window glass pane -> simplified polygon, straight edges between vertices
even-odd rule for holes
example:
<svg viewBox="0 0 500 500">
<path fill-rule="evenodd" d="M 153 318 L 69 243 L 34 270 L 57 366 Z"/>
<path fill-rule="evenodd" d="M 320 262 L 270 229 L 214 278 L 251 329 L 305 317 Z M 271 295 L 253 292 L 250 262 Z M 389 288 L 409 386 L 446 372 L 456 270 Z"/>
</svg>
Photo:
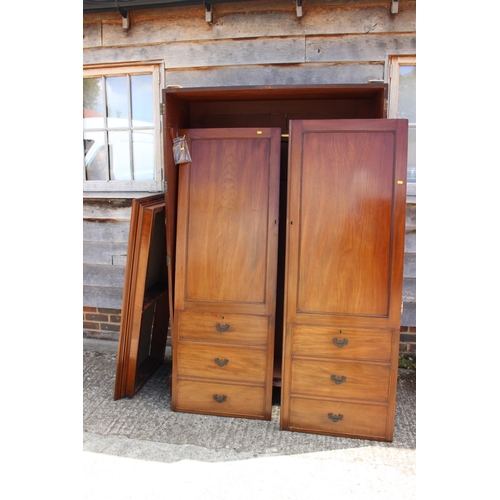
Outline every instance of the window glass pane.
<svg viewBox="0 0 500 500">
<path fill-rule="evenodd" d="M 117 131 L 113 132 L 109 132 L 108 139 L 109 145 L 110 167 L 110 180 L 131 180 L 131 167 L 130 156 L 129 133 L 126 131 Z"/>
<path fill-rule="evenodd" d="M 103 94 L 102 91 L 102 78 L 83 78 L 83 125 L 84 129 L 93 128 L 103 128 L 104 124 Z"/>
<path fill-rule="evenodd" d="M 115 120 L 107 122 L 109 127 L 122 126 L 128 126 L 128 103 L 127 80 L 126 76 L 119 76 L 115 77 L 106 77 L 106 88 L 107 114 L 108 118 L 115 118 L 120 119 L 118 122 Z"/>
<path fill-rule="evenodd" d="M 143 67 L 135 69 L 130 73 L 103 74 L 98 76 L 94 72 L 84 73 L 89 78 L 83 78 L 83 133 L 84 179 L 90 181 L 138 181 L 155 182 L 157 162 L 155 141 L 159 140 L 155 132 L 155 121 L 158 111 L 154 106 L 155 97 L 153 93 L 153 73 Z M 88 189 L 101 189 L 97 186 L 89 185 Z"/>
<path fill-rule="evenodd" d="M 131 75 L 131 94 L 132 116 L 132 126 L 153 126 L 153 106 L 152 83 L 152 74 L 146 75 Z"/>
<path fill-rule="evenodd" d="M 132 136 L 133 138 L 133 149 L 134 171 L 134 180 L 154 180 L 154 135 L 152 130 L 144 131 L 134 131 Z"/>
<path fill-rule="evenodd" d="M 86 132 L 84 135 L 85 172 L 86 180 L 107 180 L 108 164 L 104 132 Z"/>
<path fill-rule="evenodd" d="M 408 136 L 408 177 L 407 182 L 416 182 L 416 127 L 409 127 Z"/>
<path fill-rule="evenodd" d="M 398 118 L 407 118 L 410 123 L 416 123 L 416 66 L 404 66 L 400 66 L 398 98 Z"/>
</svg>

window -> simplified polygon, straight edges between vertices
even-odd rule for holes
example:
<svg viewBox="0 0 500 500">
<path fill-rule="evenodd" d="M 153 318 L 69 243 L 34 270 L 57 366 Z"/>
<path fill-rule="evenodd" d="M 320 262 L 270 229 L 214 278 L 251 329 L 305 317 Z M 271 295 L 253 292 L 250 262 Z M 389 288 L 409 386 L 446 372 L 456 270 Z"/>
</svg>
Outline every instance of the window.
<svg viewBox="0 0 500 500">
<path fill-rule="evenodd" d="M 126 67 L 85 69 L 83 81 L 83 175 L 85 191 L 161 191 L 162 170 L 161 163 L 159 112 L 159 71 L 157 66 L 128 66 Z"/>
<path fill-rule="evenodd" d="M 409 190 L 408 194 L 415 194 L 414 188 L 416 181 L 416 57 L 394 57 L 391 62 L 390 87 L 390 94 L 389 117 L 394 118 L 407 118 L 409 122 L 408 145 L 408 186 Z"/>
</svg>

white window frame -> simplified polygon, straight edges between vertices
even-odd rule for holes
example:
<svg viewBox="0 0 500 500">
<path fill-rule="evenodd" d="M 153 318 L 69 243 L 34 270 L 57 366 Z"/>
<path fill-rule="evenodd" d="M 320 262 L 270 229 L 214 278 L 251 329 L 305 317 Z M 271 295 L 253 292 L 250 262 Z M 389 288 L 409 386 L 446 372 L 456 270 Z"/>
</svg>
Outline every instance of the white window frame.
<svg viewBox="0 0 500 500">
<path fill-rule="evenodd" d="M 163 191 L 163 160 L 161 134 L 161 130 L 162 126 L 161 121 L 160 106 L 162 67 L 161 63 L 145 63 L 112 65 L 99 65 L 85 66 L 83 69 L 83 78 L 129 75 L 151 73 L 153 84 L 153 108 L 155 156 L 155 161 L 154 172 L 155 176 L 153 181 L 119 181 L 115 180 L 103 181 L 90 181 L 85 179 L 85 167 L 83 164 L 83 187 L 84 195 L 92 196 L 92 193 L 97 193 L 101 192 L 118 194 L 144 192 L 146 193 Z"/>
<path fill-rule="evenodd" d="M 416 66 L 416 55 L 407 55 L 405 56 L 394 56 L 390 58 L 389 63 L 389 101 L 388 118 L 397 118 L 398 105 L 399 73 L 399 66 Z M 407 195 L 412 197 L 416 196 L 416 182 L 408 182 L 407 187 Z M 413 127 L 416 128 L 416 123 L 409 123 L 409 128 Z"/>
</svg>

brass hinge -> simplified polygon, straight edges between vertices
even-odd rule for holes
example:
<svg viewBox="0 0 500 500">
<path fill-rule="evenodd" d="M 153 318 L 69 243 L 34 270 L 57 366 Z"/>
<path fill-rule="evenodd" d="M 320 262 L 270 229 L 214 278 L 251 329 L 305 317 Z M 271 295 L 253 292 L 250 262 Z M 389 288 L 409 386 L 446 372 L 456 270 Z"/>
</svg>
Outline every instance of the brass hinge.
<svg viewBox="0 0 500 500">
<path fill-rule="evenodd" d="M 170 255 L 167 254 L 166 259 L 167 263 L 167 267 L 170 267 L 171 263 Z"/>
<path fill-rule="evenodd" d="M 165 179 L 164 184 L 164 193 L 168 193 L 168 183 Z"/>
<path fill-rule="evenodd" d="M 160 103 L 160 113 L 161 115 L 165 115 L 166 113 L 166 107 L 165 103 Z"/>
</svg>

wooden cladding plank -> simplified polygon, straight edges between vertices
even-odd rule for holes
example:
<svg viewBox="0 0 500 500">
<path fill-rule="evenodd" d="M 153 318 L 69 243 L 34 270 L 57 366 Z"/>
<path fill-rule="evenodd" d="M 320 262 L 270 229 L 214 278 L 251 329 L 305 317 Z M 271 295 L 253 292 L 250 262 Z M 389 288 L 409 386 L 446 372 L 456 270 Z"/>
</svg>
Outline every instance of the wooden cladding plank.
<svg viewBox="0 0 500 500">
<path fill-rule="evenodd" d="M 416 253 L 416 230 L 414 229 L 408 229 L 406 230 L 405 239 L 405 252 L 410 253 Z"/>
<path fill-rule="evenodd" d="M 306 62 L 328 62 L 357 61 L 385 61 L 388 55 L 407 54 L 415 54 L 416 50 L 416 35 L 413 33 L 409 34 L 379 34 L 363 35 L 341 36 L 330 36 L 306 37 Z"/>
<path fill-rule="evenodd" d="M 94 220 L 83 220 L 83 241 L 124 242 L 128 242 L 129 226 L 129 221 L 121 221 L 103 219 L 102 221 Z"/>
<path fill-rule="evenodd" d="M 213 41 L 160 44 L 147 46 L 138 46 L 91 49 L 83 51 L 83 64 L 90 64 L 104 62 L 110 63 L 128 61 L 151 60 L 165 60 L 165 68 L 178 68 L 214 66 L 228 66 L 250 64 L 286 64 L 304 62 L 304 36 L 296 37 Z"/>
<path fill-rule="evenodd" d="M 406 207 L 406 223 L 405 221 L 406 229 L 407 231 L 412 230 L 416 230 L 416 204 L 407 204 Z"/>
<path fill-rule="evenodd" d="M 406 326 L 416 326 L 416 302 L 405 302 L 404 304 L 403 311 L 401 319 L 401 325 Z"/>
<path fill-rule="evenodd" d="M 83 243 L 83 262 L 87 264 L 112 265 L 125 265 L 125 261 L 127 253 L 127 244 L 124 242 L 90 242 L 88 241 Z"/>
<path fill-rule="evenodd" d="M 220 5 L 216 5 L 212 24 L 205 21 L 203 6 L 198 6 L 189 8 L 157 10 L 156 15 L 132 12 L 131 30 L 123 30 L 120 17 L 116 16 L 116 20 L 102 22 L 102 46 L 127 46 L 139 44 L 144 45 L 172 42 L 204 40 L 225 40 L 256 37 L 297 36 L 301 35 L 332 34 L 401 33 L 416 31 L 416 11 L 414 6 L 403 9 L 396 16 L 391 14 L 387 4 L 351 6 L 347 11 L 345 5 L 326 5 L 314 6 L 306 4 L 302 18 L 297 18 L 295 6 L 292 2 L 288 1 L 280 5 L 269 5 L 266 10 L 248 7 L 241 11 L 230 8 L 225 12 L 220 12 Z M 91 47 L 100 45 L 100 33 L 86 39 L 84 30 L 84 46 Z M 88 29 L 96 30 L 95 24 L 87 24 Z"/>
<path fill-rule="evenodd" d="M 185 88 L 231 86 L 240 86 L 247 85 L 256 86 L 271 85 L 275 86 L 284 85 L 344 84 L 364 84 L 371 80 L 384 80 L 384 64 L 379 64 L 326 64 L 262 65 L 211 68 L 190 70 L 177 70 L 173 69 L 166 71 L 165 78 L 166 85 L 179 85 Z"/>
<path fill-rule="evenodd" d="M 132 199 L 111 199 L 108 198 L 104 199 L 84 199 L 83 206 L 83 219 L 121 219 L 129 221 L 131 213 L 131 207 Z"/>
<path fill-rule="evenodd" d="M 83 264 L 83 284 L 91 286 L 116 287 L 123 287 L 124 283 L 125 266 L 107 266 L 101 265 Z"/>
<path fill-rule="evenodd" d="M 121 309 L 122 305 L 123 291 L 123 287 L 100 287 L 84 285 L 83 288 L 83 306 L 116 309 Z"/>
<path fill-rule="evenodd" d="M 416 278 L 416 255 L 415 253 L 411 253 L 409 254 L 405 254 L 404 267 L 404 277 L 415 278 Z"/>
<path fill-rule="evenodd" d="M 414 54 L 416 50 L 416 34 L 385 34 L 326 36 L 301 36 L 219 40 L 196 42 L 177 42 L 152 45 L 87 49 L 83 53 L 84 64 L 90 64 L 104 62 L 112 63 L 117 62 L 147 60 L 164 60 L 166 69 L 224 66 L 235 66 L 261 64 L 280 64 L 342 62 L 385 62 L 388 55 L 401 54 Z"/>
<path fill-rule="evenodd" d="M 102 32 L 101 27 L 102 25 L 100 21 L 90 23 L 83 23 L 83 48 L 89 48 L 102 46 Z"/>
<path fill-rule="evenodd" d="M 404 277 L 403 282 L 403 287 L 402 298 L 404 302 L 416 302 L 416 278 Z"/>
</svg>

